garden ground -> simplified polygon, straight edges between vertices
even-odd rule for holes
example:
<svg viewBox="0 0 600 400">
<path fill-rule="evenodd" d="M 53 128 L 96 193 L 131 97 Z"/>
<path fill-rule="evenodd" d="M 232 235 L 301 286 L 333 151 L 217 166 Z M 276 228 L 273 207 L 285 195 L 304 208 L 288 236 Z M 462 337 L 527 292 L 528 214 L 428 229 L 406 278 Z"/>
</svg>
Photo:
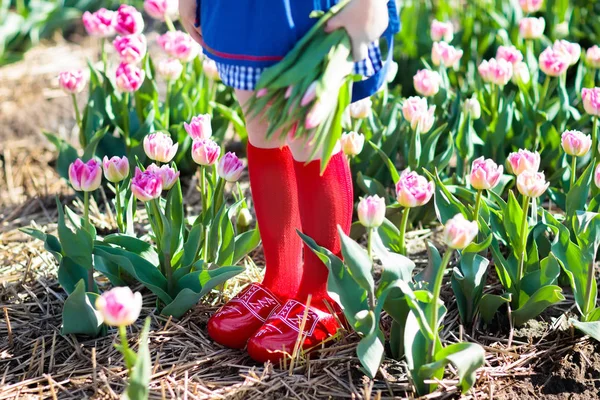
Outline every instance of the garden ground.
<svg viewBox="0 0 600 400">
<path fill-rule="evenodd" d="M 57 283 L 54 261 L 45 253 L 42 244 L 19 232 L 18 228 L 35 223 L 52 233 L 56 228 L 56 194 L 66 203 L 79 203 L 53 169 L 54 151 L 41 134 L 42 128 L 57 132 L 66 138 L 73 138 L 70 99 L 55 87 L 54 76 L 67 67 L 85 66 L 85 57 L 94 55 L 94 46 L 61 42 L 29 52 L 23 62 L 0 68 L 0 273 L 0 399 L 56 398 L 60 399 L 117 398 L 127 383 L 121 355 L 112 346 L 116 339 L 115 331 L 100 339 L 60 335 L 61 311 L 66 295 Z M 154 313 L 155 298 L 145 291 L 142 315 L 152 318 L 150 346 L 154 366 L 151 387 L 151 398 L 237 398 L 241 399 L 292 398 L 404 398 L 413 396 L 404 363 L 386 359 L 375 381 L 371 382 L 361 374 L 355 352 L 356 334 L 348 334 L 331 346 L 316 352 L 311 360 L 298 360 L 288 366 L 257 365 L 242 352 L 226 349 L 212 342 L 206 334 L 206 322 L 211 313 L 248 281 L 260 279 L 261 268 L 248 261 L 248 271 L 230 282 L 221 295 L 214 294 L 179 321 L 167 319 Z M 449 309 L 443 334 L 445 339 L 454 341 L 462 336 L 479 343 L 486 349 L 486 365 L 479 371 L 477 385 L 464 397 L 475 399 L 600 399 L 600 345 L 562 328 L 561 312 L 569 312 L 567 303 L 517 332 L 509 348 L 508 327 L 503 321 L 493 329 L 480 328 L 468 333 L 460 329 L 456 304 L 448 301 Z M 109 232 L 114 222 L 101 201 L 92 212 L 94 223 L 103 234 Z M 450 375 L 429 398 L 457 398 L 456 380 Z M 413 250 L 418 251 L 422 238 L 436 233 L 423 230 L 412 234 Z M 183 192 L 193 198 L 187 204 L 197 204 L 193 181 L 187 181 Z M 426 258 L 417 253 L 413 256 L 422 268 Z M 259 250 L 251 257 L 256 264 L 262 265 Z M 452 297 L 448 285 L 442 293 L 446 300 Z M 141 319 L 131 330 L 137 333 L 142 323 Z M 491 289 L 497 284 L 491 276 L 489 284 Z M 489 335 L 494 331 L 502 332 L 497 338 Z"/>
</svg>

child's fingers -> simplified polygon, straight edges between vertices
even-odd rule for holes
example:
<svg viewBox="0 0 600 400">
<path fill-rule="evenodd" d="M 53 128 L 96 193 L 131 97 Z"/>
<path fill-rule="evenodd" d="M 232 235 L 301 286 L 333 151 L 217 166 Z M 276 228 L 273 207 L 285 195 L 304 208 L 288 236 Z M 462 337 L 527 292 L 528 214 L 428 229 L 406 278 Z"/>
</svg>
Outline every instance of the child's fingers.
<svg viewBox="0 0 600 400">
<path fill-rule="evenodd" d="M 329 33 L 342 27 L 344 24 L 343 20 L 340 17 L 340 15 L 335 15 L 337 16 L 332 17 L 327 23 L 325 27 L 325 31 Z"/>
<path fill-rule="evenodd" d="M 354 61 L 360 61 L 365 60 L 368 56 L 368 44 L 364 43 L 365 42 L 361 42 L 356 44 L 353 43 L 352 55 L 354 59 Z"/>
</svg>

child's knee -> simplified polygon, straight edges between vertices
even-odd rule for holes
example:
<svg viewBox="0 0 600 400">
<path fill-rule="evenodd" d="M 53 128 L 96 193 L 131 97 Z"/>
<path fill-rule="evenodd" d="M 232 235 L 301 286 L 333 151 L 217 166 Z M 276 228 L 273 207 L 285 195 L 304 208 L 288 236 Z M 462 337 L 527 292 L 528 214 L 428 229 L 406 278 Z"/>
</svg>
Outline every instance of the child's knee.
<svg viewBox="0 0 600 400">
<path fill-rule="evenodd" d="M 264 117 L 264 113 L 262 112 L 253 117 L 248 117 L 246 104 L 255 93 L 251 91 L 239 90 L 235 90 L 238 101 L 241 105 L 245 116 L 249 142 L 255 147 L 264 148 L 279 148 L 285 146 L 285 137 L 281 137 L 280 132 L 275 132 L 271 137 L 267 138 L 268 122 Z"/>
<path fill-rule="evenodd" d="M 312 138 L 308 140 L 305 138 L 293 138 L 287 135 L 287 140 L 286 142 L 292 154 L 293 159 L 300 162 L 305 162 L 317 160 L 321 160 L 322 146 L 316 151 L 315 150 L 316 144 L 312 142 Z M 335 146 L 332 154 L 336 154 L 341 151 L 341 146 L 338 140 Z"/>
</svg>

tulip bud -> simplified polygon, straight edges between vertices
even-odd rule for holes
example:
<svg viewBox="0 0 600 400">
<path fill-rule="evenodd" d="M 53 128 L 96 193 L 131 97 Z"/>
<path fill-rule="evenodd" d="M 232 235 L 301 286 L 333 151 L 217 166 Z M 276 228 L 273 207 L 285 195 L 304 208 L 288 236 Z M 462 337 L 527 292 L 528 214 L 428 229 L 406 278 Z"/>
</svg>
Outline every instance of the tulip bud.
<svg viewBox="0 0 600 400">
<path fill-rule="evenodd" d="M 513 73 L 513 65 L 504 59 L 497 60 L 493 58 L 492 59 L 483 61 L 478 68 L 479 73 L 484 82 L 489 82 L 499 86 L 504 86 L 511 80 Z"/>
<path fill-rule="evenodd" d="M 454 30 L 453 26 L 451 22 L 442 22 L 434 19 L 431 24 L 431 38 L 434 42 L 438 42 L 442 40 L 446 42 L 451 42 L 454 36 Z"/>
<path fill-rule="evenodd" d="M 544 172 L 536 172 L 526 171 L 517 176 L 517 187 L 519 192 L 524 196 L 532 198 L 537 198 L 541 196 L 546 190 L 549 186 L 549 182 L 546 182 Z"/>
<path fill-rule="evenodd" d="M 311 109 L 308 113 L 305 120 L 305 129 L 309 130 L 314 128 L 321 124 L 325 118 L 328 108 L 325 104 L 318 100 L 316 100 Z"/>
<path fill-rule="evenodd" d="M 517 62 L 513 67 L 513 75 L 512 80 L 514 84 L 521 85 L 527 85 L 530 81 L 530 74 L 529 69 L 527 64 L 523 62 Z"/>
<path fill-rule="evenodd" d="M 268 93 L 268 89 L 266 88 L 261 88 L 263 89 L 259 89 L 256 93 L 256 98 L 260 98 L 266 96 Z"/>
<path fill-rule="evenodd" d="M 548 47 L 540 54 L 539 59 L 539 66 L 542 71 L 548 76 L 557 77 L 561 75 L 565 74 L 570 64 L 571 58 L 569 54 L 565 52 L 561 51 L 557 51 L 551 47 Z"/>
<path fill-rule="evenodd" d="M 248 230 L 248 228 L 252 222 L 253 219 L 249 209 L 244 207 L 239 212 L 236 219 L 236 223 L 237 233 L 239 234 L 244 232 Z"/>
<path fill-rule="evenodd" d="M 134 92 L 138 90 L 141 86 L 145 78 L 145 71 L 132 64 L 121 63 L 118 67 L 116 71 L 116 85 L 119 90 L 123 92 Z"/>
<path fill-rule="evenodd" d="M 217 167 L 217 172 L 220 177 L 225 180 L 229 182 L 233 182 L 237 181 L 240 177 L 243 171 L 244 167 L 242 161 L 232 152 L 227 152 L 219 161 Z"/>
<path fill-rule="evenodd" d="M 133 324 L 138 319 L 142 306 L 142 295 L 138 292 L 133 293 L 129 287 L 117 287 L 105 292 L 96 299 L 95 306 L 105 324 L 113 326 L 127 326 Z"/>
<path fill-rule="evenodd" d="M 586 62 L 589 67 L 597 69 L 600 68 L 600 48 L 598 45 L 594 45 L 586 51 Z"/>
<path fill-rule="evenodd" d="M 462 250 L 472 243 L 478 233 L 478 225 L 476 221 L 468 221 L 462 214 L 458 214 L 446 222 L 443 234 L 443 239 L 445 244 L 452 249 Z"/>
<path fill-rule="evenodd" d="M 494 188 L 498 184 L 503 173 L 503 167 L 498 165 L 491 159 L 484 159 L 484 157 L 480 157 L 473 161 L 470 176 L 470 182 L 472 187 L 477 190 L 489 190 Z"/>
<path fill-rule="evenodd" d="M 220 80 L 220 76 L 218 70 L 217 65 L 215 61 L 207 58 L 206 57 L 203 61 L 203 71 L 206 76 L 210 79 L 214 81 L 216 81 Z"/>
<path fill-rule="evenodd" d="M 393 61 L 391 61 L 386 75 L 386 81 L 388 84 L 393 82 L 397 74 L 398 70 L 399 67 L 397 62 Z"/>
<path fill-rule="evenodd" d="M 147 170 L 143 172 L 138 168 L 136 167 L 134 175 L 131 181 L 131 190 L 134 196 L 139 200 L 145 202 L 155 199 L 160 197 L 162 190 L 162 180 L 160 176 L 151 171 Z"/>
<path fill-rule="evenodd" d="M 443 62 L 444 66 L 450 68 L 454 68 L 458 67 L 459 62 L 463 55 L 463 51 L 452 46 L 444 42 L 434 42 L 432 49 L 432 61 L 434 65 L 439 66 Z"/>
<path fill-rule="evenodd" d="M 351 156 L 355 156 L 359 154 L 362 150 L 364 145 L 365 139 L 364 135 L 353 131 L 349 132 L 343 133 L 340 139 L 342 150 L 346 155 Z"/>
<path fill-rule="evenodd" d="M 64 71 L 59 74 L 59 85 L 63 90 L 65 92 L 69 94 L 76 94 L 82 92 L 87 82 L 87 79 L 82 70 L 76 70 L 72 71 Z"/>
<path fill-rule="evenodd" d="M 349 107 L 349 111 L 352 118 L 357 119 L 363 119 L 368 117 L 371 113 L 372 105 L 372 99 L 368 97 L 350 104 Z"/>
<path fill-rule="evenodd" d="M 428 133 L 431 129 L 435 121 L 435 112 L 436 106 L 430 106 L 428 110 L 424 112 L 417 113 L 412 116 L 411 127 L 414 130 L 418 130 L 422 134 Z"/>
<path fill-rule="evenodd" d="M 122 63 L 131 64 L 139 63 L 143 58 L 146 53 L 147 46 L 146 39 L 143 35 L 130 35 L 122 37 L 118 35 L 113 42 L 113 45 L 117 53 L 120 57 Z"/>
<path fill-rule="evenodd" d="M 530 17 L 528 18 L 523 18 L 519 23 L 519 27 L 520 35 L 525 39 L 537 39 L 543 36 L 543 34 L 545 27 L 545 21 L 543 17 L 537 18 Z"/>
<path fill-rule="evenodd" d="M 159 62 L 157 66 L 157 72 L 164 78 L 168 81 L 176 80 L 180 77 L 183 71 L 183 66 L 179 60 L 172 58 L 166 59 Z"/>
<path fill-rule="evenodd" d="M 146 170 L 153 173 L 161 179 L 162 190 L 168 190 L 172 188 L 178 180 L 180 173 L 179 171 L 175 171 L 171 166 L 165 164 L 160 167 L 155 164 L 151 164 Z"/>
<path fill-rule="evenodd" d="M 157 133 L 148 134 L 143 141 L 143 147 L 146 155 L 152 160 L 164 163 L 170 162 L 177 153 L 178 143 L 173 144 L 171 137 L 161 132 L 155 132 Z"/>
<path fill-rule="evenodd" d="M 519 0 L 520 5 L 524 13 L 534 13 L 540 10 L 541 6 L 542 6 L 543 0 Z"/>
<path fill-rule="evenodd" d="M 594 176 L 594 180 L 596 187 L 600 188 L 600 164 L 598 164 L 595 170 Z"/>
<path fill-rule="evenodd" d="M 122 4 L 119 8 L 117 12 L 115 29 L 119 34 L 126 35 L 133 35 L 142 33 L 144 27 L 144 23 L 142 15 L 135 7 L 128 5 Z"/>
<path fill-rule="evenodd" d="M 203 139 L 209 139 L 212 135 L 211 118 L 211 114 L 200 114 L 193 117 L 189 124 L 184 122 L 184 127 L 189 136 L 194 140 Z"/>
<path fill-rule="evenodd" d="M 194 41 L 192 37 L 185 33 L 180 31 L 170 31 L 157 38 L 157 42 L 164 51 L 171 57 L 176 58 L 183 62 L 189 62 L 198 56 L 200 52 L 200 45 Z"/>
<path fill-rule="evenodd" d="M 111 36 L 115 33 L 116 19 L 116 12 L 102 8 L 91 14 L 89 11 L 84 12 L 82 16 L 82 21 L 86 30 L 89 35 L 103 38 Z"/>
<path fill-rule="evenodd" d="M 360 199 L 357 209 L 358 217 L 361 224 L 367 228 L 377 228 L 384 222 L 386 207 L 384 198 L 375 195 Z"/>
<path fill-rule="evenodd" d="M 109 181 L 114 183 L 119 182 L 125 179 L 129 174 L 129 163 L 128 158 L 124 156 L 121 158 L 117 156 L 113 156 L 110 160 L 107 156 L 104 156 L 103 161 L 104 177 Z"/>
<path fill-rule="evenodd" d="M 85 163 L 79 158 L 70 164 L 68 172 L 69 176 L 69 180 L 74 190 L 88 192 L 95 191 L 100 186 L 102 177 L 102 169 L 100 163 L 93 159 L 91 159 Z"/>
<path fill-rule="evenodd" d="M 178 0 L 144 0 L 144 9 L 152 18 L 157 19 L 163 21 L 167 18 L 173 20 L 177 18 L 178 14 Z"/>
<path fill-rule="evenodd" d="M 569 155 L 579 157 L 583 156 L 588 153 L 592 145 L 592 141 L 590 135 L 585 135 L 581 132 L 576 130 L 568 130 L 563 133 L 561 137 L 561 144 L 565 152 Z"/>
<path fill-rule="evenodd" d="M 317 81 L 313 81 L 308 87 L 301 100 L 300 105 L 302 107 L 304 107 L 309 104 L 312 103 L 316 96 Z"/>
<path fill-rule="evenodd" d="M 476 120 L 480 118 L 481 116 L 481 107 L 479 102 L 475 96 L 473 96 L 465 101 L 464 107 L 464 111 L 472 120 Z"/>
<path fill-rule="evenodd" d="M 421 95 L 427 97 L 433 96 L 439 92 L 441 81 L 441 77 L 437 72 L 424 69 L 417 72 L 413 79 L 414 86 L 416 91 Z"/>
<path fill-rule="evenodd" d="M 596 87 L 592 89 L 586 88 L 582 89 L 582 99 L 585 111 L 589 114 L 593 116 L 600 116 L 600 87 Z"/>
<path fill-rule="evenodd" d="M 552 49 L 556 52 L 563 52 L 567 57 L 569 61 L 569 65 L 574 65 L 579 61 L 581 54 L 581 47 L 579 44 L 570 42 L 565 40 L 558 40 L 554 42 Z"/>
<path fill-rule="evenodd" d="M 556 37 L 561 38 L 567 37 L 569 34 L 569 23 L 566 21 L 562 21 L 564 22 L 559 23 L 554 26 L 554 33 Z"/>
<path fill-rule="evenodd" d="M 207 166 L 212 165 L 216 163 L 219 157 L 221 149 L 216 142 L 209 139 L 198 139 L 193 141 L 192 148 L 192 157 L 195 163 L 203 166 Z"/>
<path fill-rule="evenodd" d="M 514 46 L 500 46 L 497 50 L 496 57 L 498 60 L 502 59 L 514 65 L 522 61 L 523 57 L 522 53 Z"/>
<path fill-rule="evenodd" d="M 428 108 L 427 100 L 425 98 L 413 96 L 406 99 L 403 103 L 402 108 L 402 112 L 404 117 L 408 122 L 412 122 L 414 116 L 423 112 L 427 112 Z"/>
<path fill-rule="evenodd" d="M 507 159 L 507 163 L 509 171 L 518 176 L 524 172 L 537 172 L 539 168 L 540 164 L 540 154 L 536 152 L 532 152 L 527 150 L 519 149 L 518 152 L 514 152 L 510 154 Z"/>
<path fill-rule="evenodd" d="M 410 208 L 424 205 L 429 202 L 434 192 L 434 186 L 433 182 L 429 182 L 426 178 L 413 171 L 413 173 L 407 169 L 403 171 L 398 182 L 396 184 L 396 194 L 398 203 L 404 207 Z"/>
</svg>

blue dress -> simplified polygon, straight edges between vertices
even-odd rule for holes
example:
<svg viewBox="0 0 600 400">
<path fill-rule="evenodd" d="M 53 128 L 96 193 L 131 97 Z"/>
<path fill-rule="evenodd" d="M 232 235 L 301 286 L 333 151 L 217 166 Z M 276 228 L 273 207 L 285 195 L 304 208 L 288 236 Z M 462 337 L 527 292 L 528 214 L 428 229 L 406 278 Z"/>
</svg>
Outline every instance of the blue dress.
<svg viewBox="0 0 600 400">
<path fill-rule="evenodd" d="M 234 88 L 244 90 L 253 90 L 264 70 L 280 61 L 308 31 L 317 20 L 308 17 L 313 10 L 327 10 L 335 4 L 334 0 L 197 0 L 198 7 L 197 24 L 202 27 L 203 46 L 205 55 L 216 62 L 218 71 L 223 83 Z M 389 62 L 383 62 L 378 44 L 374 42 L 369 47 L 369 57 L 355 64 L 355 72 L 369 78 L 354 84 L 353 101 L 369 96 L 377 90 L 384 81 Z M 391 60 L 393 34 L 399 31 L 398 15 L 394 0 L 389 0 L 390 21 L 384 36 L 388 40 L 389 58 Z"/>
</svg>

